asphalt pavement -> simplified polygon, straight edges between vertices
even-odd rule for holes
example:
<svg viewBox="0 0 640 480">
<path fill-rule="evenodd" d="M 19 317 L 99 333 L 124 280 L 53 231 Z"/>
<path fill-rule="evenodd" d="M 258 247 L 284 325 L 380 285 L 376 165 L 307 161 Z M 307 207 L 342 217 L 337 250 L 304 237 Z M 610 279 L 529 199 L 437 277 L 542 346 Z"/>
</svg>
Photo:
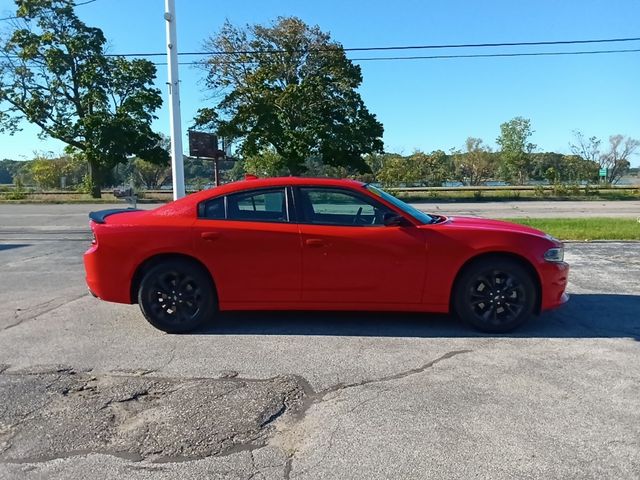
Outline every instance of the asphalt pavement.
<svg viewBox="0 0 640 480">
<path fill-rule="evenodd" d="M 640 242 L 568 243 L 566 258 L 572 264 L 569 304 L 543 315 L 512 334 L 503 336 L 479 334 L 452 318 L 440 315 L 360 313 L 230 313 L 193 335 L 167 335 L 147 325 L 136 306 L 108 304 L 87 295 L 80 256 L 89 244 L 86 211 L 108 207 L 80 205 L 1 205 L 0 210 L 0 396 L 0 479 L 133 478 L 307 479 L 536 478 L 586 478 L 637 479 L 640 472 Z"/>
</svg>

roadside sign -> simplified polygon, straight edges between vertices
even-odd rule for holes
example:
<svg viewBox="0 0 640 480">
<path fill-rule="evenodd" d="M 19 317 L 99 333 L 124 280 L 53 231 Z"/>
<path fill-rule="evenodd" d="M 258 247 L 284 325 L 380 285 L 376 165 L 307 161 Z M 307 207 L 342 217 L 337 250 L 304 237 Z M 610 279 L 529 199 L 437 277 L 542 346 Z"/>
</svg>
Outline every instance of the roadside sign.
<svg viewBox="0 0 640 480">
<path fill-rule="evenodd" d="M 216 135 L 210 133 L 194 131 L 190 129 L 188 133 L 189 137 L 189 151 L 191 156 L 213 158 L 217 158 L 219 154 L 218 145 L 218 140 Z"/>
<path fill-rule="evenodd" d="M 599 171 L 599 177 L 606 177 L 607 175 L 608 169 L 606 168 L 601 168 Z"/>
</svg>

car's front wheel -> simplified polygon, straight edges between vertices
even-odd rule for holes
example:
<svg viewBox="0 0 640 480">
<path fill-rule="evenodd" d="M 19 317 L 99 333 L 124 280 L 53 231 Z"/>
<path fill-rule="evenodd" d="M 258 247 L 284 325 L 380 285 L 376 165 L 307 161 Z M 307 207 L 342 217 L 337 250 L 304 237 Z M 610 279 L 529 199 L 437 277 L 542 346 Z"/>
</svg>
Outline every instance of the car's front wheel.
<svg viewBox="0 0 640 480">
<path fill-rule="evenodd" d="M 512 330 L 519 326 L 531 316 L 537 299 L 537 293 L 534 281 L 528 270 L 515 261 L 505 258 L 486 258 L 473 263 L 463 271 L 456 284 L 453 294 L 453 306 L 456 314 L 465 321 L 482 331 L 493 333 L 504 333 Z"/>
<path fill-rule="evenodd" d="M 144 316 L 153 326 L 168 333 L 184 333 L 194 330 L 213 317 L 216 307 L 215 293 L 211 280 L 205 271 L 196 264 L 188 261 L 176 259 L 163 262 L 152 267 L 143 275 L 138 293 L 138 302 Z"/>
</svg>

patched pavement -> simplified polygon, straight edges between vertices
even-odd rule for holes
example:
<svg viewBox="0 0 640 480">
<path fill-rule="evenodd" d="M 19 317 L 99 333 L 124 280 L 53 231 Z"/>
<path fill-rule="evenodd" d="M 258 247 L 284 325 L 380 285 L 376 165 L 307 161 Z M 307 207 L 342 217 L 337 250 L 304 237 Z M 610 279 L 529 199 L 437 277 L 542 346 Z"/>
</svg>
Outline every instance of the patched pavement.
<svg viewBox="0 0 640 480">
<path fill-rule="evenodd" d="M 90 453 L 103 453 L 130 459 L 160 462 L 183 461 L 225 455 L 241 449 L 263 447 L 276 419 L 288 410 L 294 412 L 300 410 L 304 393 L 294 378 L 280 377 L 262 380 L 192 378 L 176 379 L 125 373 L 95 374 L 77 371 L 70 367 L 58 366 L 51 368 L 35 368 L 3 372 L 0 376 L 0 396 L 3 400 L 0 410 L 0 461 L 12 463 L 32 463 Z"/>
</svg>

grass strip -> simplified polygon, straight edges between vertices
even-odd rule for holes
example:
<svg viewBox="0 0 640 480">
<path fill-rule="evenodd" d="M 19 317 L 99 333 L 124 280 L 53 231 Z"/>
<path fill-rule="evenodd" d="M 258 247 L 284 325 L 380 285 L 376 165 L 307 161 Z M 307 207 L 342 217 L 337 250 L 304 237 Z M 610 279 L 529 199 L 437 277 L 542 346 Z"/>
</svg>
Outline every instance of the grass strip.
<svg viewBox="0 0 640 480">
<path fill-rule="evenodd" d="M 586 218 L 510 218 L 502 220 L 529 226 L 543 231 L 563 240 L 589 241 L 594 240 L 640 240 L 640 218 L 584 217 Z"/>
<path fill-rule="evenodd" d="M 613 188 L 608 189 L 594 189 L 587 192 L 583 190 L 544 191 L 538 190 L 482 190 L 472 191 L 468 190 L 460 191 L 445 191 L 413 192 L 407 191 L 391 192 L 396 196 L 406 202 L 484 202 L 507 201 L 536 201 L 540 200 L 551 201 L 603 201 L 626 200 L 640 200 L 640 188 L 633 190 L 620 190 Z"/>
</svg>

